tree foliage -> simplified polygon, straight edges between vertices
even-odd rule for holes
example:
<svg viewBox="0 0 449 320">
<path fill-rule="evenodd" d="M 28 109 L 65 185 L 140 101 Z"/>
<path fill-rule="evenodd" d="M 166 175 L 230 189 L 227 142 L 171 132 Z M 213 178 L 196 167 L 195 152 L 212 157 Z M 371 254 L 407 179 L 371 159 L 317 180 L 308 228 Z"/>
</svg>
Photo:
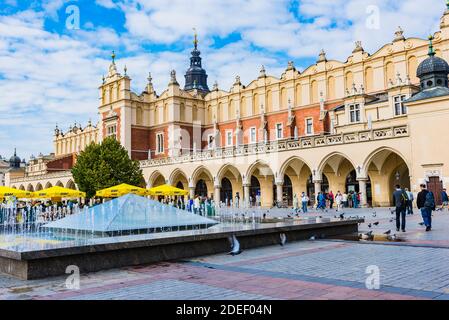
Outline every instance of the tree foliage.
<svg viewBox="0 0 449 320">
<path fill-rule="evenodd" d="M 101 144 L 91 143 L 77 158 L 76 163 L 72 169 L 72 174 L 76 183 L 81 191 L 86 192 L 88 199 L 95 196 L 96 191 L 124 183 L 137 186 L 144 186 L 144 179 L 138 161 L 131 160 L 126 149 L 118 141 L 112 137 L 107 137 Z"/>
</svg>

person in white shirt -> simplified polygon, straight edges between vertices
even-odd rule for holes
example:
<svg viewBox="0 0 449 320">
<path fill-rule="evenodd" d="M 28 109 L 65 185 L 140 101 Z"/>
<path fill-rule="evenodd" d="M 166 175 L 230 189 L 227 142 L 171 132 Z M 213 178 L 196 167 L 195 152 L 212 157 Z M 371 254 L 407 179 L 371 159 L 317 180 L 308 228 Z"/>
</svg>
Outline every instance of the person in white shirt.
<svg viewBox="0 0 449 320">
<path fill-rule="evenodd" d="M 348 206 L 348 195 L 345 193 L 343 193 L 342 196 L 342 200 L 343 206 L 347 208 Z"/>
<path fill-rule="evenodd" d="M 308 209 L 308 204 L 310 200 L 306 193 L 304 191 L 301 196 L 302 208 L 303 212 L 306 213 L 307 213 Z"/>
<path fill-rule="evenodd" d="M 196 198 L 195 196 L 194 205 L 194 212 L 195 214 L 199 214 L 200 204 L 200 200 L 198 196 Z"/>
<path fill-rule="evenodd" d="M 299 206 L 299 201 L 297 196 L 296 193 L 293 196 L 293 208 L 296 214 L 297 212 L 298 214 Z"/>
<path fill-rule="evenodd" d="M 341 210 L 342 208 L 343 200 L 343 196 L 340 191 L 338 191 L 335 197 L 335 199 L 337 206 L 337 212 Z"/>
</svg>

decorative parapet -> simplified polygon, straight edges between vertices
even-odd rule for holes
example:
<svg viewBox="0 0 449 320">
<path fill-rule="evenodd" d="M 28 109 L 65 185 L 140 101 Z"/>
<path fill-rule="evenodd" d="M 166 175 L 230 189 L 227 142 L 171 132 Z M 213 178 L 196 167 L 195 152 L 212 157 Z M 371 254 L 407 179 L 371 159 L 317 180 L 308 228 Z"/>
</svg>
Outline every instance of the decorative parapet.
<svg viewBox="0 0 449 320">
<path fill-rule="evenodd" d="M 71 171 L 69 169 L 68 171 L 64 171 L 52 173 L 48 173 L 40 175 L 31 176 L 11 179 L 10 183 L 13 184 L 28 182 L 35 181 L 41 181 L 46 180 L 63 178 L 72 177 Z"/>
<path fill-rule="evenodd" d="M 409 136 L 408 125 L 392 127 L 361 131 L 349 133 L 345 133 L 334 135 L 326 135 L 303 137 L 296 139 L 289 139 L 274 141 L 266 143 L 249 144 L 244 146 L 221 148 L 199 152 L 186 154 L 178 157 L 165 158 L 146 160 L 140 162 L 141 168 L 200 161 L 215 159 L 270 153 L 313 148 L 353 143 L 357 143 L 364 142 L 387 139 L 405 137 Z"/>
</svg>

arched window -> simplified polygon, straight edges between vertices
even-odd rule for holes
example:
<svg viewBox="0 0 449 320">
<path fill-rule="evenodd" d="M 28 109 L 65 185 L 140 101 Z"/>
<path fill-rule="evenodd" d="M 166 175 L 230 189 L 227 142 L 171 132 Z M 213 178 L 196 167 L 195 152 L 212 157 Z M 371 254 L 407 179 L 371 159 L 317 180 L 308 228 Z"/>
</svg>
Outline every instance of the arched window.
<svg viewBox="0 0 449 320">
<path fill-rule="evenodd" d="M 349 72 L 346 73 L 345 78 L 345 90 L 351 91 L 352 86 L 354 82 L 353 73 L 349 71 Z"/>
<path fill-rule="evenodd" d="M 253 116 L 258 114 L 259 110 L 259 98 L 257 93 L 256 92 L 253 96 L 252 110 L 252 114 Z"/>
<path fill-rule="evenodd" d="M 168 122 L 168 104 L 165 104 L 163 108 L 163 120 L 164 124 L 166 122 Z"/>
<path fill-rule="evenodd" d="M 218 116 L 218 121 L 221 122 L 225 120 L 224 115 L 224 108 L 222 103 L 219 103 L 217 112 Z"/>
<path fill-rule="evenodd" d="M 311 99 L 311 103 L 318 103 L 319 99 L 318 98 L 318 86 L 317 81 L 313 80 L 311 83 L 310 88 L 311 86 L 311 95 L 310 93 Z"/>
<path fill-rule="evenodd" d="M 136 124 L 138 125 L 142 125 L 143 123 L 143 111 L 141 107 L 139 107 L 141 106 L 137 107 L 136 112 Z"/>
<path fill-rule="evenodd" d="M 296 87 L 295 91 L 296 99 L 296 106 L 297 106 L 301 105 L 302 101 L 301 99 L 302 97 L 302 88 L 301 84 L 297 84 Z"/>
<path fill-rule="evenodd" d="M 234 100 L 230 100 L 229 103 L 229 109 L 228 120 L 230 120 L 235 119 L 236 115 L 236 101 Z"/>
<path fill-rule="evenodd" d="M 196 121 L 200 120 L 198 118 L 198 109 L 196 105 L 193 105 L 192 110 L 192 121 Z"/>
<path fill-rule="evenodd" d="M 419 83 L 419 79 L 417 77 L 417 58 L 414 56 L 410 56 L 412 57 L 409 57 L 407 62 L 408 74 L 410 78 L 411 82 L 411 83 L 415 84 Z"/>
<path fill-rule="evenodd" d="M 335 85 L 335 78 L 332 76 L 331 75 L 328 79 L 328 81 L 327 96 L 329 100 L 332 100 L 336 98 Z"/>
<path fill-rule="evenodd" d="M 207 120 L 208 124 L 211 124 L 213 121 L 213 110 L 211 105 L 210 104 L 207 108 Z"/>
<path fill-rule="evenodd" d="M 288 107 L 287 88 L 282 88 L 281 91 L 281 102 L 280 109 L 287 109 Z"/>
<path fill-rule="evenodd" d="M 390 80 L 394 82 L 395 77 L 394 72 L 394 64 L 392 62 L 388 62 L 385 66 L 385 68 L 386 84 L 390 83 Z"/>
<path fill-rule="evenodd" d="M 272 92 L 273 91 L 269 90 L 267 92 L 267 104 L 266 111 L 269 112 L 273 111 L 273 105 L 272 96 Z"/>
<path fill-rule="evenodd" d="M 246 97 L 242 97 L 241 99 L 240 106 L 240 111 L 241 117 L 245 117 L 248 116 L 248 112 L 246 108 Z"/>
<path fill-rule="evenodd" d="M 185 105 L 186 104 L 182 103 L 180 105 L 180 121 L 183 122 L 184 122 L 186 118 L 185 115 Z"/>
<path fill-rule="evenodd" d="M 121 86 L 119 82 L 118 81 L 117 86 L 116 99 L 119 100 L 120 98 L 120 94 Z"/>
<path fill-rule="evenodd" d="M 374 82 L 373 75 L 373 68 L 371 67 L 367 67 L 365 70 L 365 88 L 366 92 L 372 92 L 374 89 L 374 85 L 373 80 Z"/>
</svg>

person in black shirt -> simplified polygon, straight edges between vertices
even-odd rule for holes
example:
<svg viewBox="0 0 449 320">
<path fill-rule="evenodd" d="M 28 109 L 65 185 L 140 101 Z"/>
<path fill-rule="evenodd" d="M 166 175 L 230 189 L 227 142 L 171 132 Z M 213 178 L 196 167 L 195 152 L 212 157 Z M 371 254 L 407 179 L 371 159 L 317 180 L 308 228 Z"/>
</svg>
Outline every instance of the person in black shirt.
<svg viewBox="0 0 449 320">
<path fill-rule="evenodd" d="M 422 191 L 418 194 L 417 199 L 417 206 L 421 211 L 423 221 L 426 227 L 426 231 L 431 231 L 432 227 L 432 212 L 434 204 L 429 203 L 433 201 L 428 201 L 428 199 L 433 198 L 430 194 L 429 196 L 430 191 L 427 190 L 425 184 L 421 184 L 420 186 Z"/>
<path fill-rule="evenodd" d="M 398 233 L 401 228 L 402 232 L 406 232 L 405 227 L 406 229 L 406 204 L 408 199 L 406 194 L 404 190 L 401 189 L 400 185 L 396 185 L 396 190 L 393 194 L 393 202 L 395 206 L 396 210 L 396 225 Z"/>
</svg>

